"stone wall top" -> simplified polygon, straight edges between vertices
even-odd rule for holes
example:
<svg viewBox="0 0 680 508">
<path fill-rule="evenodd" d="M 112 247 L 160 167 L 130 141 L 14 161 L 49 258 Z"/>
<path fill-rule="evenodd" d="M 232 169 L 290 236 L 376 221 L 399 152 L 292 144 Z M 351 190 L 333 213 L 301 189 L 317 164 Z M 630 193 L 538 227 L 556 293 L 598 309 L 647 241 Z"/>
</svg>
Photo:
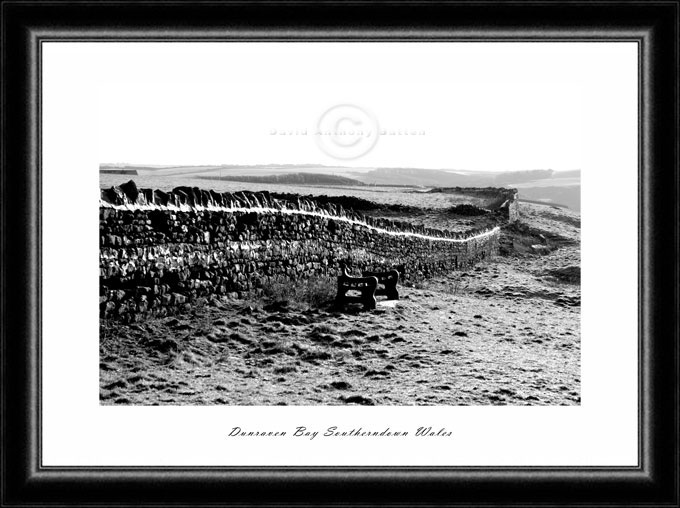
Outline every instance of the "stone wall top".
<svg viewBox="0 0 680 508">
<path fill-rule="evenodd" d="M 460 242 L 482 237 L 497 231 L 499 227 L 472 228 L 464 232 L 455 232 L 424 227 L 410 223 L 366 216 L 349 209 L 345 209 L 341 204 L 321 203 L 309 198 L 281 199 L 266 191 L 258 192 L 243 191 L 234 193 L 227 192 L 223 193 L 191 187 L 178 187 L 168 192 L 155 189 L 139 189 L 134 181 L 130 180 L 122 185 L 100 190 L 100 206 L 104 208 L 113 208 L 123 210 L 163 210 L 187 212 L 209 211 L 275 213 L 308 215 L 346 222 L 371 229 L 381 233 L 402 236 L 413 236 L 433 240 Z"/>
</svg>

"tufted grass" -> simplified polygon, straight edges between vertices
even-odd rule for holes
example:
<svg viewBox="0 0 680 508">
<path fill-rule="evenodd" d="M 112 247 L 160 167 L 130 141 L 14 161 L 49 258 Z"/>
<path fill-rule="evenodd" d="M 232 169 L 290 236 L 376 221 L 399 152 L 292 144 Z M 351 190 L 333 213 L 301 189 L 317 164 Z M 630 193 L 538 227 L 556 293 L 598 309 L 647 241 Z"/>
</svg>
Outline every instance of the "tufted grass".
<svg viewBox="0 0 680 508">
<path fill-rule="evenodd" d="M 295 281 L 277 282 L 265 284 L 262 288 L 264 297 L 274 303 L 285 305 L 291 307 L 314 308 L 321 308 L 326 307 L 333 303 L 337 292 L 337 279 L 334 277 L 328 277 L 316 276 Z"/>
</svg>

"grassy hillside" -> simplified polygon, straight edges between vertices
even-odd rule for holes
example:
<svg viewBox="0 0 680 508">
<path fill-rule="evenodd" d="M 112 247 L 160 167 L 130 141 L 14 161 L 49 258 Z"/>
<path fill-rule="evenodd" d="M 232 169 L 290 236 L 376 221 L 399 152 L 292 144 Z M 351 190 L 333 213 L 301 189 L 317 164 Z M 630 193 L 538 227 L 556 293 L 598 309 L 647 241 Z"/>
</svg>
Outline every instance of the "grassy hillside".
<svg viewBox="0 0 680 508">
<path fill-rule="evenodd" d="M 350 308 L 340 312 L 332 304 L 338 282 L 333 278 L 302 281 L 296 285 L 273 284 L 266 287 L 263 296 L 245 300 L 220 299 L 185 314 L 124 325 L 100 322 L 100 402 L 105 405 L 372 405 L 397 406 L 526 405 L 575 406 L 580 404 L 580 214 L 543 205 L 522 204 L 522 223 L 503 228 L 501 254 L 471 268 L 412 284 L 399 284 L 399 301 L 380 300 L 377 309 L 367 312 Z"/>
</svg>

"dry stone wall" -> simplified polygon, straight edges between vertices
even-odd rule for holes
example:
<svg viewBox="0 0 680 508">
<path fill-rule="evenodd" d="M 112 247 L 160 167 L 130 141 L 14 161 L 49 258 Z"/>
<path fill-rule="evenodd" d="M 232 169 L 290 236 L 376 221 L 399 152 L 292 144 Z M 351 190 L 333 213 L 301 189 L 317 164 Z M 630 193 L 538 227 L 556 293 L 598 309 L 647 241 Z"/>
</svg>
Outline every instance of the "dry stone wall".
<svg viewBox="0 0 680 508">
<path fill-rule="evenodd" d="M 498 252 L 499 228 L 469 231 L 464 234 L 415 227 L 409 224 L 360 216 L 333 205 L 320 206 L 310 201 L 293 202 L 277 200 L 264 193 L 219 194 L 195 189 L 176 189 L 170 193 L 137 189 L 133 182 L 122 186 L 102 191 L 100 213 L 100 317 L 132 321 L 149 316 L 161 316 L 187 309 L 197 301 L 226 295 L 236 297 L 259 291 L 267 284 L 316 276 L 337 276 L 345 266 L 360 270 L 374 271 L 397 268 L 405 280 L 416 280 L 469 266 Z"/>
</svg>

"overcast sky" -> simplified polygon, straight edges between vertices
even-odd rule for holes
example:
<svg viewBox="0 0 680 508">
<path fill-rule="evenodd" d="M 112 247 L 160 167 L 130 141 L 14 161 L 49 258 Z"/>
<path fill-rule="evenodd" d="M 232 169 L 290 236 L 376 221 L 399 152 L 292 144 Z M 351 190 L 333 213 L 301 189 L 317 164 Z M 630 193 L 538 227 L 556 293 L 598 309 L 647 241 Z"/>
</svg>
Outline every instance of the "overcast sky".
<svg viewBox="0 0 680 508">
<path fill-rule="evenodd" d="M 582 96 L 585 48 L 577 44 L 311 44 L 249 44 L 143 44 L 117 45 L 106 57 L 111 76 L 100 86 L 99 149 L 101 163 L 168 164 L 242 164 L 293 163 L 377 167 L 413 167 L 474 170 L 573 169 L 581 168 Z M 360 107 L 338 118 L 334 125 L 370 132 L 371 149 L 351 160 L 336 159 L 320 148 L 316 126 L 326 110 L 340 104 Z"/>
</svg>

